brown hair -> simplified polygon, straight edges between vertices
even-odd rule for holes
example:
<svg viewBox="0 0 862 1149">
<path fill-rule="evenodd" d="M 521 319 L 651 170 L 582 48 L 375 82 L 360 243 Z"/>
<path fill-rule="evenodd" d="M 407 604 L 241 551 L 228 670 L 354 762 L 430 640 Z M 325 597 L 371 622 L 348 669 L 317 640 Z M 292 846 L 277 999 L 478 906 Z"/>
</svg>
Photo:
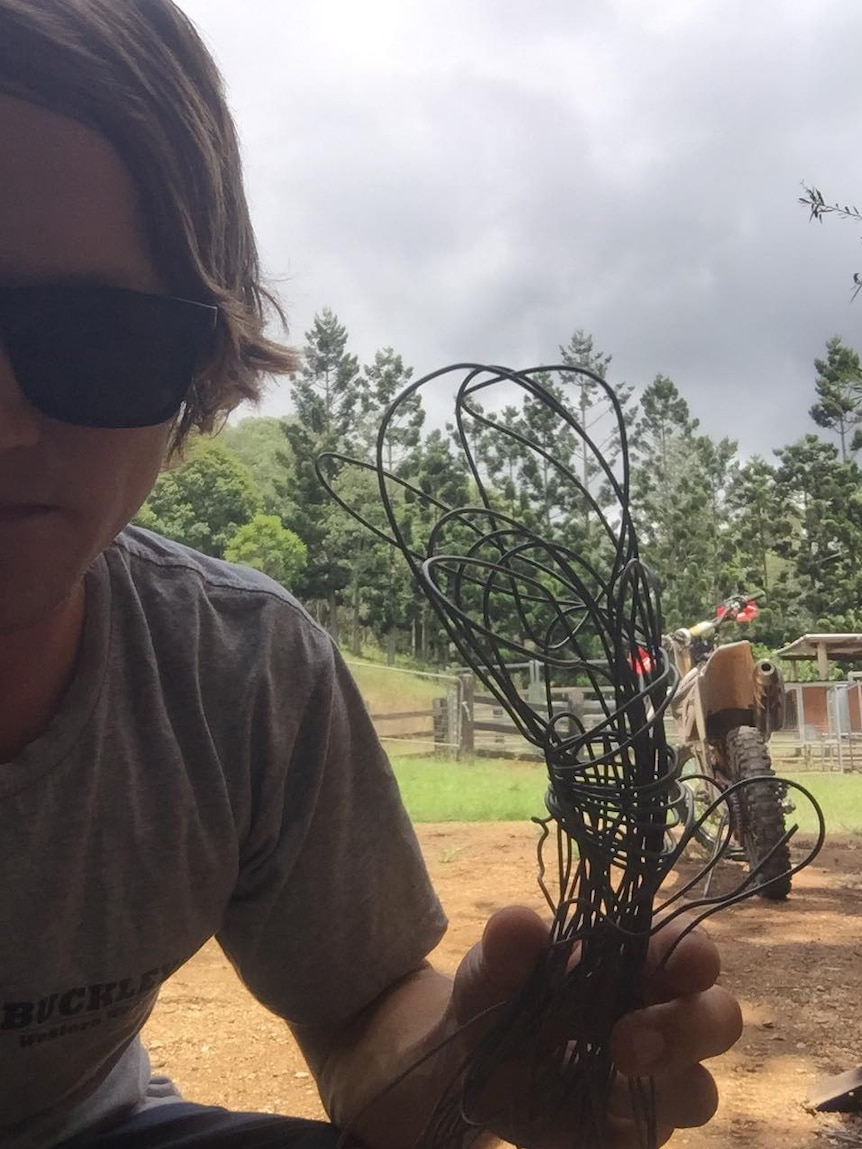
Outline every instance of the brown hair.
<svg viewBox="0 0 862 1149">
<path fill-rule="evenodd" d="M 243 187 L 239 145 L 218 69 L 190 20 L 169 0 L 0 0 L 0 90 L 79 121 L 106 137 L 129 169 L 139 194 L 149 248 L 156 267 L 173 293 L 219 306 L 216 345 L 191 390 L 175 430 L 177 444 L 194 428 L 206 431 L 244 399 L 257 399 L 265 376 L 296 370 L 296 352 L 265 337 L 267 313 L 285 318 L 275 298 L 262 285 L 256 244 Z"/>
</svg>

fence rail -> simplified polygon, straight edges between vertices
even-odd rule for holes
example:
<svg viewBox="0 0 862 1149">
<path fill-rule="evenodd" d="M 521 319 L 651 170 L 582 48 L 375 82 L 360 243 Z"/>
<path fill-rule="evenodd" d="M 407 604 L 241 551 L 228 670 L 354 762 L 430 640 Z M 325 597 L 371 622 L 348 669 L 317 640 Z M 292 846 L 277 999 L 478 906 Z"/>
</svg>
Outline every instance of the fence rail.
<svg viewBox="0 0 862 1149">
<path fill-rule="evenodd" d="M 388 672 L 386 689 L 371 699 L 363 688 L 372 721 L 383 743 L 404 753 L 431 753 L 464 759 L 476 757 L 505 757 L 539 760 L 542 752 L 526 740 L 501 703 L 493 696 L 484 692 L 472 673 L 439 674 L 376 666 L 373 673 Z M 768 745 L 775 769 L 778 773 L 817 772 L 862 772 L 862 733 L 830 734 L 796 730 L 777 731 Z M 571 711 L 585 721 L 604 712 L 602 700 L 576 688 L 554 688 L 550 693 L 556 710 Z M 528 701 L 544 703 L 548 695 L 532 669 L 521 695 Z M 410 680 L 423 680 L 433 687 L 433 695 L 420 700 Z M 668 741 L 673 744 L 676 736 L 672 718 L 666 718 Z M 358 669 L 367 668 L 365 664 L 351 664 Z"/>
</svg>

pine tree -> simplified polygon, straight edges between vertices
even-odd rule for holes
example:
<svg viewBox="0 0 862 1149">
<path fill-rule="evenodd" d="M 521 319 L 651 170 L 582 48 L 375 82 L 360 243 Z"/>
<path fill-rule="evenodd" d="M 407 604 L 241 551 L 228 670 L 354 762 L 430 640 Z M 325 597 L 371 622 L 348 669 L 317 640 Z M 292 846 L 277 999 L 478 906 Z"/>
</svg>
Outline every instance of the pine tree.
<svg viewBox="0 0 862 1149">
<path fill-rule="evenodd" d="M 617 417 L 604 389 L 587 375 L 574 371 L 560 375 L 571 395 L 567 400 L 574 412 L 580 425 L 612 468 L 620 455 L 621 445 Z M 567 345 L 559 347 L 562 363 L 568 366 L 586 368 L 605 381 L 613 356 L 595 349 L 592 335 L 579 329 L 574 332 Z M 586 490 L 600 502 L 610 502 L 610 493 L 594 459 L 594 454 L 583 441 L 578 441 L 575 451 L 578 461 L 578 477 Z M 613 389 L 622 410 L 622 418 L 626 427 L 634 423 L 636 404 L 633 400 L 633 388 L 625 384 L 616 384 Z"/>
<path fill-rule="evenodd" d="M 579 517 L 580 533 L 584 533 L 584 513 L 583 504 L 566 472 L 570 472 L 578 479 L 581 469 L 580 440 L 575 432 L 563 424 L 556 413 L 542 401 L 526 394 L 521 410 L 520 428 L 529 445 L 521 449 L 518 484 L 521 493 L 523 514 L 526 524 L 549 539 L 571 538 L 572 518 Z M 565 388 L 548 373 L 538 377 L 546 391 L 562 403 L 568 403 Z"/>
<path fill-rule="evenodd" d="M 734 546 L 734 531 L 729 508 L 729 493 L 739 469 L 737 458 L 737 442 L 725 437 L 717 441 L 706 435 L 698 435 L 695 439 L 695 451 L 699 466 L 699 481 L 703 484 L 707 502 L 706 513 L 713 529 L 705 537 L 704 575 L 708 575 L 710 582 L 706 592 L 708 604 L 719 603 L 735 588 Z"/>
<path fill-rule="evenodd" d="M 862 592 L 862 475 L 854 462 L 841 463 L 837 446 L 823 442 L 814 435 L 807 435 L 790 446 L 776 450 L 779 463 L 776 475 L 777 490 L 782 510 L 778 523 L 780 537 L 776 543 L 776 551 L 787 563 L 787 570 L 782 579 L 782 589 L 792 592 L 792 605 L 799 624 L 808 629 L 856 630 L 862 623 L 860 604 Z"/>
<path fill-rule="evenodd" d="M 834 431 L 838 435 L 842 462 L 847 462 L 848 453 L 855 453 L 862 444 L 862 436 L 857 429 L 862 423 L 862 366 L 857 352 L 843 344 L 837 335 L 827 341 L 827 359 L 815 359 L 814 364 L 818 374 L 815 383 L 818 400 L 810 409 L 809 414 L 818 426 Z"/>
<path fill-rule="evenodd" d="M 344 512 L 330 497 L 317 474 L 316 463 L 322 452 L 347 452 L 351 447 L 358 396 L 359 360 L 347 351 L 348 332 L 331 310 L 325 307 L 306 334 L 301 374 L 293 380 L 293 397 L 297 417 L 283 426 L 293 459 L 281 493 L 285 501 L 284 516 L 287 527 L 295 531 L 308 547 L 308 563 L 297 584 L 297 593 L 311 602 L 337 639 L 339 626 L 338 605 L 342 593 L 349 584 L 351 575 L 350 556 L 337 541 L 344 531 Z M 339 464 L 327 463 L 328 474 L 333 478 Z"/>
<path fill-rule="evenodd" d="M 425 551 L 431 531 L 439 523 L 443 513 L 439 505 L 449 508 L 464 507 L 470 502 L 470 486 L 468 473 L 453 449 L 451 434 L 445 434 L 434 428 L 415 451 L 415 465 L 411 474 L 411 481 L 421 494 L 409 497 L 405 504 L 404 534 L 410 540 L 414 540 L 418 550 Z M 444 662 L 448 654 L 448 635 L 418 589 L 413 589 L 410 613 L 413 630 L 413 649 L 423 662 L 431 661 Z"/>
<path fill-rule="evenodd" d="M 362 629 L 367 626 L 384 645 L 389 663 L 394 662 L 399 632 L 409 627 L 408 615 L 412 594 L 409 571 L 390 546 L 365 530 L 345 534 L 344 540 L 352 557 L 349 596 L 352 614 L 351 647 L 358 654 Z M 413 372 L 390 346 L 376 351 L 373 363 L 365 365 L 361 374 L 354 449 L 358 457 L 377 464 L 378 433 L 394 399 L 409 385 Z M 425 416 L 420 394 L 415 392 L 399 402 L 397 410 L 386 421 L 386 429 L 381 445 L 380 462 L 387 472 L 405 479 L 415 467 L 415 451 L 420 441 Z M 346 486 L 340 492 L 351 506 L 360 511 L 365 520 L 388 532 L 388 526 L 381 506 L 378 480 L 369 470 L 344 476 Z M 394 485 L 389 486 L 394 505 L 401 506 L 404 500 L 403 492 Z"/>
<path fill-rule="evenodd" d="M 372 460 L 376 455 L 377 435 L 382 419 L 392 402 L 409 384 L 414 370 L 404 365 L 402 357 L 389 346 L 376 351 L 374 362 L 363 367 L 360 419 L 361 437 L 361 448 Z M 399 403 L 397 414 L 388 423 L 382 461 L 388 471 L 395 473 L 419 443 L 425 416 L 420 393 L 417 391 Z"/>
<path fill-rule="evenodd" d="M 483 442 L 483 458 L 488 479 L 497 494 L 497 501 L 504 512 L 513 517 L 523 512 L 527 504 L 526 494 L 521 484 L 521 466 L 525 450 L 516 437 L 525 434 L 526 428 L 520 409 L 513 405 L 507 405 L 498 412 L 489 413 L 489 418 L 500 430 L 488 429 Z"/>
<path fill-rule="evenodd" d="M 726 491 L 731 478 L 736 445 L 727 439 L 717 444 L 707 436 L 695 434 L 699 425 L 672 380 L 659 374 L 641 396 L 640 415 L 632 436 L 633 473 L 632 478 L 633 511 L 640 539 L 642 557 L 659 578 L 663 588 L 665 616 L 676 626 L 696 620 L 712 610 L 727 588 L 724 584 L 730 573 L 723 544 L 726 533 Z"/>
<path fill-rule="evenodd" d="M 735 563 L 742 590 L 760 589 L 766 592 L 768 602 L 775 563 L 770 561 L 779 535 L 777 527 L 778 515 L 775 468 L 759 455 L 755 455 L 736 471 L 728 490 L 727 506 L 735 550 Z"/>
</svg>

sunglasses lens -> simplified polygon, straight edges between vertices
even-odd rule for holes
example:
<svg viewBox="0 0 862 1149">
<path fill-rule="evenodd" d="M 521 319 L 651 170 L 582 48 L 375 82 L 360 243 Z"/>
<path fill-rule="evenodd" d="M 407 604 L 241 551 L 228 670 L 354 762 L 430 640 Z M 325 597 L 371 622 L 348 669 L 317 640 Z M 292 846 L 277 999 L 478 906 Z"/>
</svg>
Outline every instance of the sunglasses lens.
<svg viewBox="0 0 862 1149">
<path fill-rule="evenodd" d="M 183 300 L 116 289 L 96 287 L 35 286 L 0 290 L 0 334 L 24 395 L 45 415 L 72 424 L 115 428 L 153 425 L 168 420 L 178 411 L 192 381 L 197 363 L 213 335 L 216 308 Z"/>
</svg>

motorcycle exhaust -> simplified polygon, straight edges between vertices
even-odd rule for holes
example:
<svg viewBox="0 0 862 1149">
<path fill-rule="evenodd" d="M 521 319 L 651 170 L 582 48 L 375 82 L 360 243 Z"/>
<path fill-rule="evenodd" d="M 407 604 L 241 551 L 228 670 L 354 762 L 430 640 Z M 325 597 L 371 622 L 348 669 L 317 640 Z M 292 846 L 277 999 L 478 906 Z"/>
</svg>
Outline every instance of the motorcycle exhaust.
<svg viewBox="0 0 862 1149">
<path fill-rule="evenodd" d="M 770 659 L 761 659 L 755 665 L 753 675 L 755 703 L 758 721 L 764 736 L 768 738 L 771 733 L 783 725 L 785 696 L 783 678 L 777 666 Z"/>
<path fill-rule="evenodd" d="M 784 684 L 782 676 L 777 666 L 770 659 L 761 659 L 754 666 L 754 678 L 755 688 L 758 694 L 767 696 L 776 692 L 783 693 Z"/>
</svg>

